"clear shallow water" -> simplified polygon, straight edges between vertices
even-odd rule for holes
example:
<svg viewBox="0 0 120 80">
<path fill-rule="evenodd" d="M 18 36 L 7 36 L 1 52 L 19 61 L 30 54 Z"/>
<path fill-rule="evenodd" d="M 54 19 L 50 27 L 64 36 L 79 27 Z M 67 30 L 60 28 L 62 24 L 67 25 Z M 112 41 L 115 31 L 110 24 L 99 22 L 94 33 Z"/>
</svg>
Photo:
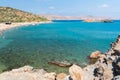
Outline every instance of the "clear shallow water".
<svg viewBox="0 0 120 80">
<path fill-rule="evenodd" d="M 15 68 L 26 65 L 30 65 L 39 68 L 43 68 L 48 70 L 49 71 L 53 71 L 60 72 L 67 71 L 67 69 L 66 68 L 62 68 L 51 65 L 48 64 L 48 61 L 55 61 L 53 60 L 61 61 L 68 60 L 66 61 L 77 63 L 83 66 L 88 62 L 87 57 L 91 52 L 98 50 L 105 52 L 108 50 L 110 43 L 114 41 L 120 32 L 120 24 L 119 22 L 109 23 L 88 23 L 77 21 L 72 21 L 68 22 L 62 21 L 56 22 L 55 20 L 55 22 L 47 24 L 34 25 L 25 26 L 8 30 L 3 33 L 0 37 L 0 68 L 1 72 L 3 70 Z"/>
</svg>

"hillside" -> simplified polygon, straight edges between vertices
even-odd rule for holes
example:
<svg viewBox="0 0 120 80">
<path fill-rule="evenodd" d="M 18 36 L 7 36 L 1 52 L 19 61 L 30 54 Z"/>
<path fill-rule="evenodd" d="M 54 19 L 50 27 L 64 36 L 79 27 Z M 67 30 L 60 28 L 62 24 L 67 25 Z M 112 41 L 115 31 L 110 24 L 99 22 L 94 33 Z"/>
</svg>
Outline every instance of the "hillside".
<svg viewBox="0 0 120 80">
<path fill-rule="evenodd" d="M 47 21 L 47 19 L 43 17 L 41 17 L 37 15 L 27 12 L 20 10 L 8 7 L 0 7 L 0 22 L 9 22 L 7 21 L 15 22 L 36 22 L 43 21 Z"/>
</svg>

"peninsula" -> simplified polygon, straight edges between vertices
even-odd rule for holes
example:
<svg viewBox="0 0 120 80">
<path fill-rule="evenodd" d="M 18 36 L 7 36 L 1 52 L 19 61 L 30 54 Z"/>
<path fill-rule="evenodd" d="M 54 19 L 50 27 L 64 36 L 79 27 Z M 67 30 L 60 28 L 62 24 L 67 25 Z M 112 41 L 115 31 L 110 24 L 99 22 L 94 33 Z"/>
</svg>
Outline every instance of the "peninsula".
<svg viewBox="0 0 120 80">
<path fill-rule="evenodd" d="M 50 22 L 47 18 L 41 17 L 35 14 L 34 14 L 27 12 L 17 9 L 16 9 L 9 7 L 0 7 L 0 32 L 4 31 L 4 30 L 12 28 L 18 26 L 28 25 L 33 24 L 33 25 L 36 24 L 46 23 Z M 10 24 L 7 24 L 8 23 Z"/>
</svg>

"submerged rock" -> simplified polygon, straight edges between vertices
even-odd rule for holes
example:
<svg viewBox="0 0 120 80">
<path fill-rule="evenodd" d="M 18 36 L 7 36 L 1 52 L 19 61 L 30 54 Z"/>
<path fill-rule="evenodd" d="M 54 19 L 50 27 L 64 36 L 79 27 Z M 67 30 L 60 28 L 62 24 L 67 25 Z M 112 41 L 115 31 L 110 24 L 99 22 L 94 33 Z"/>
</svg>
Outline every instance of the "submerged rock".
<svg viewBox="0 0 120 80">
<path fill-rule="evenodd" d="M 62 67 L 68 67 L 72 66 L 72 64 L 66 61 L 61 62 L 57 61 L 50 61 L 52 62 L 47 62 L 50 64 Z"/>
</svg>

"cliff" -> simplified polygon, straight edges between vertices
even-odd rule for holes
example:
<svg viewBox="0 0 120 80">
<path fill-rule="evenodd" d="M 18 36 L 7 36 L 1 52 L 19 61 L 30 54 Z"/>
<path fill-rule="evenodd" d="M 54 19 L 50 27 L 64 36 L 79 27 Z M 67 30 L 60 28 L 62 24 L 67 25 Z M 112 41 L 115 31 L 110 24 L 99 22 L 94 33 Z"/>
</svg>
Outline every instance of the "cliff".
<svg viewBox="0 0 120 80">
<path fill-rule="evenodd" d="M 42 69 L 34 69 L 33 67 L 27 66 L 17 69 L 13 69 L 12 71 L 5 72 L 1 74 L 0 75 L 0 80 L 120 80 L 120 35 L 119 35 L 116 41 L 111 44 L 111 47 L 106 54 L 103 54 L 99 55 L 99 57 L 96 63 L 94 64 L 88 65 L 88 66 L 84 68 L 80 68 L 82 67 L 76 65 L 72 65 L 69 69 L 69 74 L 62 73 L 58 74 L 54 73 L 55 72 L 49 73 Z"/>
<path fill-rule="evenodd" d="M 20 10 L 9 7 L 0 7 L 0 22 L 7 22 L 9 21 L 14 22 L 36 22 L 43 21 L 47 21 L 47 19 L 43 17 L 41 17 L 37 15 L 27 12 Z"/>
</svg>

